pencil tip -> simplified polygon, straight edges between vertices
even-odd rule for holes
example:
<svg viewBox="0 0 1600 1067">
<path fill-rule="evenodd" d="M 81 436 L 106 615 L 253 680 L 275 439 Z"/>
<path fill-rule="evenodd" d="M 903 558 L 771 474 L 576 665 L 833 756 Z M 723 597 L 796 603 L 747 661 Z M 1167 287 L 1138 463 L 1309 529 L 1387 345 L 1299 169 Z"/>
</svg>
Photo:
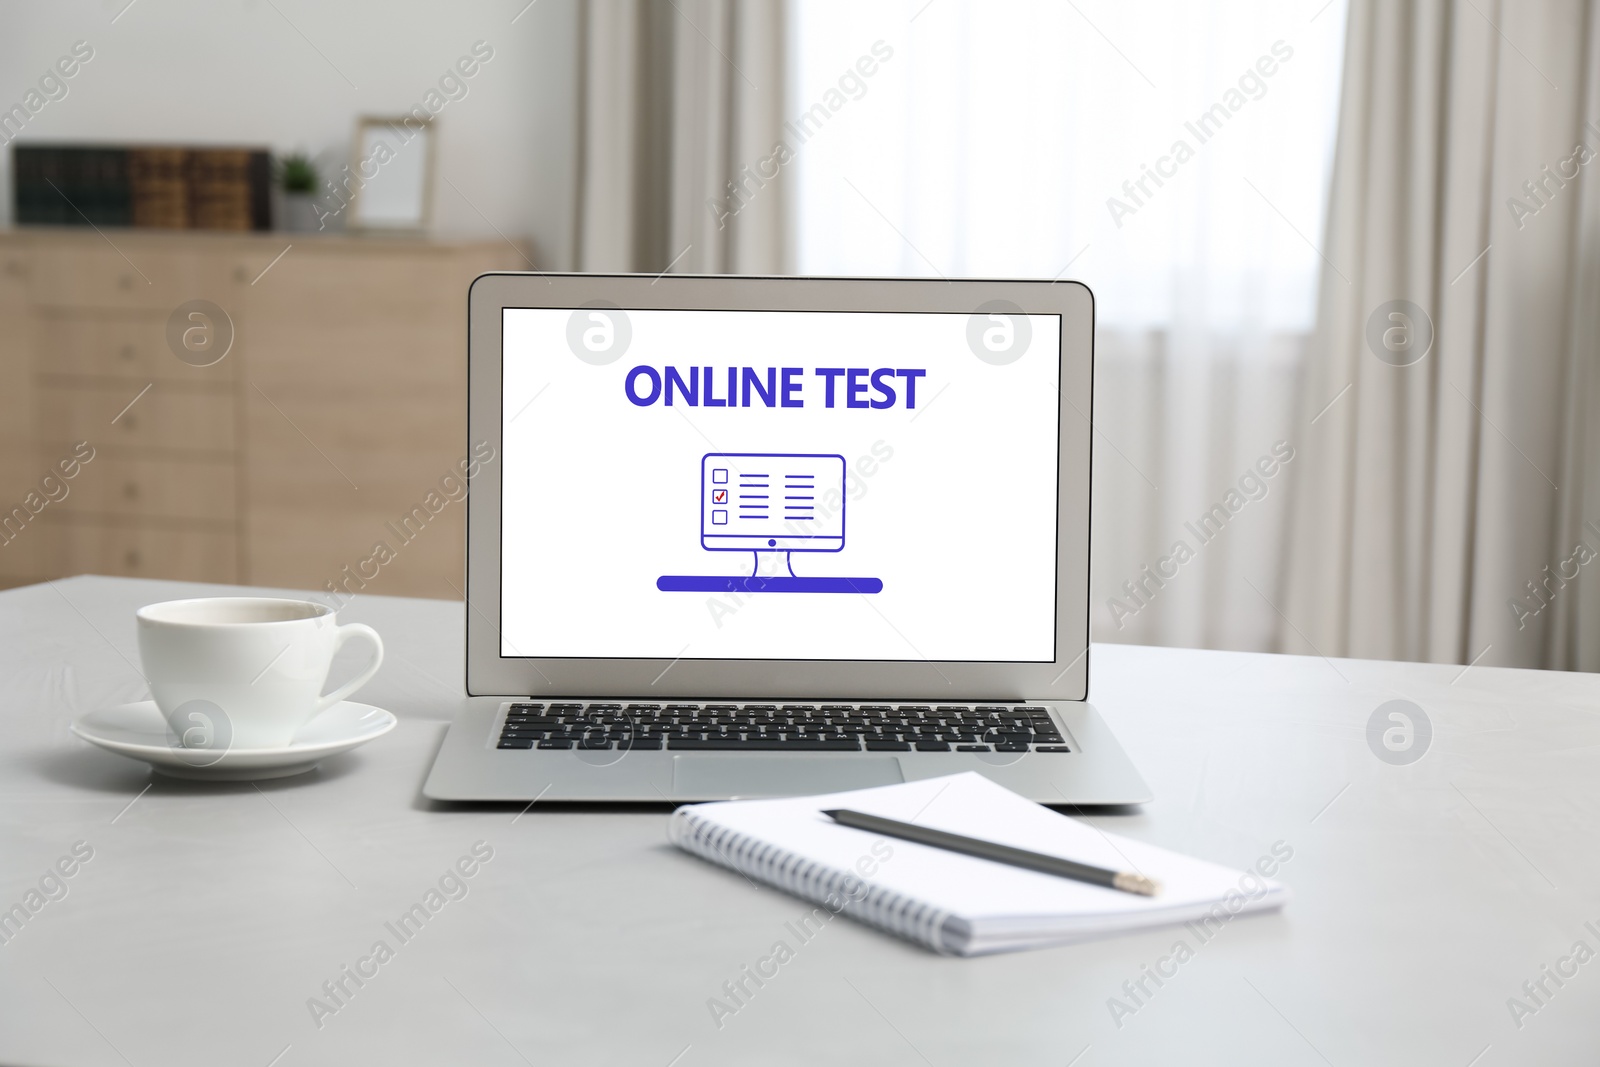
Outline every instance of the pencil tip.
<svg viewBox="0 0 1600 1067">
<path fill-rule="evenodd" d="M 1124 872 L 1116 874 L 1113 880 L 1113 887 L 1124 891 L 1153 897 L 1160 892 L 1160 883 L 1142 875 Z"/>
<path fill-rule="evenodd" d="M 827 810 L 823 810 L 821 813 L 827 816 L 831 819 L 835 819 L 836 820 L 842 809 L 831 809 Z"/>
</svg>

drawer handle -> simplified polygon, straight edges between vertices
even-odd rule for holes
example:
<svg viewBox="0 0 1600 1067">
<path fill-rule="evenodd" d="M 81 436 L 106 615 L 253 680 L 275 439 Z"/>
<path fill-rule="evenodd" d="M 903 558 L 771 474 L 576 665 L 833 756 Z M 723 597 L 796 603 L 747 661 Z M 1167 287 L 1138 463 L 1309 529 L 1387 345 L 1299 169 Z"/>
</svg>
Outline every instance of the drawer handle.
<svg viewBox="0 0 1600 1067">
<path fill-rule="evenodd" d="M 138 568 L 141 564 L 141 553 L 136 549 L 129 549 L 125 554 L 125 559 L 126 565 L 130 568 Z"/>
<path fill-rule="evenodd" d="M 137 427 L 137 416 L 130 414 L 126 414 L 120 421 L 126 432 L 134 432 Z"/>
<path fill-rule="evenodd" d="M 124 487 L 124 497 L 130 500 L 136 500 L 139 496 L 139 491 L 137 483 L 133 482 L 127 482 Z"/>
<path fill-rule="evenodd" d="M 121 350 L 121 355 L 124 360 L 130 360 L 136 357 L 136 348 L 131 344 L 125 344 Z"/>
<path fill-rule="evenodd" d="M 119 278 L 119 286 L 123 291 L 131 290 L 133 285 L 131 276 L 124 274 Z"/>
</svg>

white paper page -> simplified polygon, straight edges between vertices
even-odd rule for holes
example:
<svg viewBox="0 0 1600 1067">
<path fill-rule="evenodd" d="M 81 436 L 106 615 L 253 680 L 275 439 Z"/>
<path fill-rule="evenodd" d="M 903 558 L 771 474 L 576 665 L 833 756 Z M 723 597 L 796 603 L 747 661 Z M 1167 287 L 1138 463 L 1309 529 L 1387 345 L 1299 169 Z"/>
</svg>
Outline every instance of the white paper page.
<svg viewBox="0 0 1600 1067">
<path fill-rule="evenodd" d="M 1088 926 L 1124 927 L 1170 921 L 1172 912 L 1222 901 L 1232 891 L 1244 899 L 1234 913 L 1280 905 L 1287 895 L 1280 885 L 1254 872 L 1235 870 L 1115 835 L 1030 802 L 973 771 L 948 777 L 814 797 L 711 803 L 689 809 L 696 815 L 830 867 L 855 871 L 864 856 L 876 866 L 869 881 L 998 932 L 1021 920 L 1076 918 Z M 847 808 L 1109 868 L 1141 872 L 1163 884 L 1159 896 L 1146 897 L 1014 867 L 836 824 L 820 812 L 836 808 Z M 893 850 L 889 859 L 873 852 L 872 846 L 883 841 Z"/>
</svg>

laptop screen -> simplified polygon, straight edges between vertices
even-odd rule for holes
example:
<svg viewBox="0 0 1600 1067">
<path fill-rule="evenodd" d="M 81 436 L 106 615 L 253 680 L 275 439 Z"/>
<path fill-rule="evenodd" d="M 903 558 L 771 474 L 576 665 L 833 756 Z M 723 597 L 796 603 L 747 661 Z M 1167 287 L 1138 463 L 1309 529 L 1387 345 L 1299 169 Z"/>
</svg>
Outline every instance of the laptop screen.
<svg viewBox="0 0 1600 1067">
<path fill-rule="evenodd" d="M 1051 662 L 1055 656 L 1061 320 L 1057 315 L 589 309 L 504 308 L 500 643 L 504 657 L 1027 662 Z"/>
</svg>

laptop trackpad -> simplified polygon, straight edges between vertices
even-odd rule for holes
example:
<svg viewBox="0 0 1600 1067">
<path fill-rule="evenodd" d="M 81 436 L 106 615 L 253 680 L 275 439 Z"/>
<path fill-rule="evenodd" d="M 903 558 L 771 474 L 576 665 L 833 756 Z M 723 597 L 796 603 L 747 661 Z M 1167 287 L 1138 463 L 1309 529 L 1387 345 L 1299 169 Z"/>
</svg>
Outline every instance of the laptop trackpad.
<svg viewBox="0 0 1600 1067">
<path fill-rule="evenodd" d="M 743 797 L 800 796 L 903 783 L 899 761 L 891 756 L 833 756 L 817 754 L 794 755 L 755 753 L 735 754 L 682 754 L 674 756 L 674 793 L 686 799 L 717 799 Z"/>
</svg>

